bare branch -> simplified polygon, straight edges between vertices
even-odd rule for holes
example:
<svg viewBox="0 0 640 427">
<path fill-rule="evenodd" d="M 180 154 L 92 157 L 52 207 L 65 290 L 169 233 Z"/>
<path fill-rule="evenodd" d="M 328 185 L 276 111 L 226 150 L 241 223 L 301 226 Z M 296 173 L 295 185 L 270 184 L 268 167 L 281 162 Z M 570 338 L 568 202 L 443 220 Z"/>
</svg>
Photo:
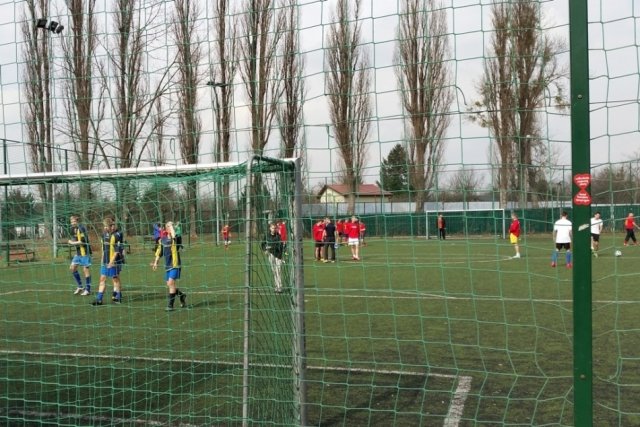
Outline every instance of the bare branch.
<svg viewBox="0 0 640 427">
<path fill-rule="evenodd" d="M 505 207 L 512 193 L 520 194 L 520 203 L 524 206 L 529 199 L 536 205 L 535 192 L 529 191 L 540 177 L 533 166 L 536 159 L 545 158 L 540 137 L 539 109 L 544 106 L 545 96 L 553 89 L 562 97 L 562 86 L 559 81 L 564 74 L 558 65 L 555 55 L 556 50 L 561 46 L 561 42 L 541 34 L 539 3 L 529 0 L 522 0 L 518 2 L 493 4 L 491 10 L 494 32 L 491 43 L 491 53 L 485 64 L 484 76 L 478 87 L 482 101 L 477 101 L 471 110 L 474 114 L 473 120 L 478 121 L 480 125 L 489 129 L 493 137 L 499 165 L 497 179 L 500 192 L 500 206 Z"/>
<path fill-rule="evenodd" d="M 367 159 L 367 140 L 370 128 L 371 106 L 369 92 L 371 83 L 368 58 L 361 41 L 360 1 L 339 0 L 333 13 L 333 23 L 329 30 L 327 41 L 327 64 L 328 68 L 327 91 L 330 115 L 335 131 L 335 139 L 340 155 L 340 167 L 344 172 L 344 183 L 350 185 L 351 191 L 348 197 L 348 211 L 353 214 L 358 187 L 362 182 L 363 172 Z M 354 7 L 353 13 L 350 6 Z"/>
<path fill-rule="evenodd" d="M 276 57 L 280 41 L 284 28 L 284 19 L 282 13 L 276 13 L 275 0 L 246 0 L 244 7 L 246 11 L 243 16 L 242 25 L 242 37 L 244 41 L 240 47 L 242 62 L 241 73 L 250 106 L 252 126 L 252 149 L 255 154 L 262 154 L 269 138 L 277 107 L 277 102 L 282 91 L 280 82 L 279 71 L 276 65 Z"/>
<path fill-rule="evenodd" d="M 303 77 L 304 65 L 304 58 L 300 53 L 299 30 L 299 8 L 296 0 L 286 0 L 284 4 L 285 9 L 284 16 L 284 35 L 281 47 L 282 67 L 281 73 L 283 86 L 283 101 L 278 110 L 278 121 L 280 129 L 282 145 L 281 150 L 281 155 L 286 158 L 294 157 L 300 149 L 300 130 L 303 120 L 303 107 L 305 96 L 305 89 Z"/>
<path fill-rule="evenodd" d="M 422 212 L 430 190 L 433 186 L 443 154 L 444 146 L 443 136 L 450 122 L 449 108 L 453 100 L 449 68 L 447 62 L 449 51 L 447 20 L 446 12 L 442 4 L 434 1 L 408 0 L 404 4 L 398 28 L 398 42 L 396 54 L 396 72 L 409 131 L 408 137 L 409 177 L 412 188 L 416 191 L 416 212 Z"/>
</svg>

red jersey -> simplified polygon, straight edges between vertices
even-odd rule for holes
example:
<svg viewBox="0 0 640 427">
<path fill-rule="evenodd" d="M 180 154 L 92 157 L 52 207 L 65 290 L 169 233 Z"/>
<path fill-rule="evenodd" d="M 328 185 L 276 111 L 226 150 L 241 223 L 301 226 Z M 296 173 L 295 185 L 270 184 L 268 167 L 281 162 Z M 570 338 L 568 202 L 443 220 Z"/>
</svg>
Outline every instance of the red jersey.
<svg viewBox="0 0 640 427">
<path fill-rule="evenodd" d="M 286 224 L 284 223 L 280 223 L 278 228 L 280 229 L 278 231 L 282 242 L 286 242 L 287 240 L 287 231 Z"/>
<path fill-rule="evenodd" d="M 316 242 L 321 242 L 323 239 L 324 228 L 324 224 L 314 224 L 313 228 L 312 229 L 312 233 L 313 237 Z"/>
<path fill-rule="evenodd" d="M 224 238 L 228 238 L 229 236 L 230 231 L 230 227 L 228 226 L 224 226 L 222 230 L 222 234 Z"/>
<path fill-rule="evenodd" d="M 342 221 L 338 221 L 336 224 L 336 230 L 339 235 L 341 235 L 343 233 L 344 229 L 344 223 Z"/>
<path fill-rule="evenodd" d="M 358 239 L 360 235 L 360 227 L 358 222 L 350 222 L 345 224 L 345 230 L 349 238 Z"/>
<path fill-rule="evenodd" d="M 625 220 L 625 229 L 628 230 L 633 230 L 634 228 L 635 218 L 631 217 L 627 217 Z"/>
<path fill-rule="evenodd" d="M 518 219 L 514 219 L 511 224 L 509 228 L 509 232 L 519 238 L 521 231 L 520 223 Z"/>
<path fill-rule="evenodd" d="M 366 226 L 361 220 L 359 223 L 359 228 L 360 232 L 362 232 L 366 231 Z"/>
</svg>

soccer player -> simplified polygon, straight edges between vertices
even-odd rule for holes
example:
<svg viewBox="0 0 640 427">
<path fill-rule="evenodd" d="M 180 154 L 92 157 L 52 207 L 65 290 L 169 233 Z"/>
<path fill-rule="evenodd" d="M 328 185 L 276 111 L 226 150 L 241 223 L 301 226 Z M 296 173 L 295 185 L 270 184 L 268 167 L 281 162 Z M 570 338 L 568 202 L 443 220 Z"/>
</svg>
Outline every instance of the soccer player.
<svg viewBox="0 0 640 427">
<path fill-rule="evenodd" d="M 629 240 L 632 240 L 634 245 L 638 245 L 634 230 L 636 228 L 640 228 L 635 221 L 633 212 L 629 212 L 627 217 L 624 223 L 626 234 L 624 241 L 624 246 L 628 245 Z"/>
<path fill-rule="evenodd" d="M 360 231 L 359 238 L 359 242 L 361 246 L 366 246 L 365 238 L 366 232 L 366 227 L 365 223 L 361 220 L 359 222 L 359 233 Z"/>
<path fill-rule="evenodd" d="M 350 222 L 345 225 L 345 231 L 348 237 L 348 244 L 350 248 L 352 256 L 352 260 L 360 261 L 359 252 L 359 245 L 360 227 L 358 223 L 358 217 L 353 216 Z"/>
<path fill-rule="evenodd" d="M 556 268 L 559 251 L 566 248 L 566 268 L 572 268 L 571 250 L 572 228 L 572 224 L 568 217 L 567 212 L 563 211 L 560 219 L 555 222 L 553 230 L 553 236 L 555 244 L 555 249 L 552 254 L 551 266 Z"/>
<path fill-rule="evenodd" d="M 599 243 L 600 235 L 602 231 L 603 227 L 603 223 L 600 212 L 596 211 L 590 222 L 591 226 L 590 230 L 591 234 L 591 249 L 593 254 L 597 259 L 598 255 Z"/>
<path fill-rule="evenodd" d="M 107 278 L 111 278 L 113 286 L 113 294 L 112 299 L 114 303 L 119 304 L 121 301 L 121 287 L 120 274 L 124 261 L 124 241 L 122 233 L 118 229 L 116 223 L 110 218 L 103 219 L 103 228 L 102 243 L 103 249 L 99 287 L 96 299 L 92 304 L 96 306 L 103 305 L 103 298 L 105 291 Z"/>
<path fill-rule="evenodd" d="M 343 220 L 339 219 L 336 222 L 336 244 L 339 245 L 342 243 L 342 237 L 344 233 L 344 224 Z"/>
<path fill-rule="evenodd" d="M 76 282 L 77 286 L 73 294 L 85 296 L 89 295 L 91 291 L 91 274 L 90 270 L 91 262 L 91 250 L 87 230 L 85 226 L 79 222 L 79 216 L 73 214 L 70 218 L 71 230 L 71 237 L 68 243 L 76 247 L 76 253 L 73 257 L 69 268 Z M 83 287 L 81 277 L 77 267 L 82 267 L 85 279 L 85 286 Z"/>
<path fill-rule="evenodd" d="M 155 255 L 155 259 L 151 265 L 154 271 L 157 270 L 159 258 L 163 255 L 165 263 L 165 278 L 169 293 L 168 296 L 168 305 L 165 311 L 173 311 L 176 295 L 179 296 L 181 307 L 185 308 L 187 295 L 177 288 L 177 281 L 180 277 L 181 273 L 180 245 L 177 238 L 173 223 L 170 221 L 165 224 L 165 228 L 158 243 Z"/>
<path fill-rule="evenodd" d="M 222 235 L 224 243 L 224 246 L 225 250 L 228 250 L 230 243 L 230 226 L 227 224 L 225 224 L 222 229 Z"/>
<path fill-rule="evenodd" d="M 287 237 L 287 231 L 286 222 L 285 220 L 281 220 L 278 224 L 278 233 L 280 236 L 281 240 L 283 244 L 283 252 L 286 251 Z"/>
<path fill-rule="evenodd" d="M 514 212 L 512 212 L 511 217 L 512 221 L 509 228 L 510 238 L 510 242 L 514 247 L 516 255 L 511 258 L 517 259 L 521 258 L 519 246 L 519 237 L 521 233 L 521 228 L 519 220 L 517 214 Z"/>
<path fill-rule="evenodd" d="M 326 217 L 324 221 L 323 241 L 324 243 L 324 253 L 323 258 L 325 263 L 330 262 L 335 264 L 336 258 L 335 244 L 336 242 L 336 226 L 332 223 L 330 218 Z"/>
<path fill-rule="evenodd" d="M 324 221 L 321 219 L 319 219 L 312 228 L 312 233 L 314 241 L 314 256 L 317 261 L 323 261 L 323 255 L 322 251 L 324 244 L 322 240 L 323 239 L 324 225 Z"/>
<path fill-rule="evenodd" d="M 438 236 L 439 240 L 445 240 L 446 238 L 446 221 L 443 216 L 442 214 L 438 214 L 437 220 Z"/>
<path fill-rule="evenodd" d="M 269 261 L 274 277 L 275 293 L 282 293 L 283 289 L 282 278 L 282 269 L 284 250 L 284 246 L 278 231 L 278 226 L 272 222 L 269 226 L 269 230 L 262 243 L 262 249 L 268 257 Z"/>
</svg>

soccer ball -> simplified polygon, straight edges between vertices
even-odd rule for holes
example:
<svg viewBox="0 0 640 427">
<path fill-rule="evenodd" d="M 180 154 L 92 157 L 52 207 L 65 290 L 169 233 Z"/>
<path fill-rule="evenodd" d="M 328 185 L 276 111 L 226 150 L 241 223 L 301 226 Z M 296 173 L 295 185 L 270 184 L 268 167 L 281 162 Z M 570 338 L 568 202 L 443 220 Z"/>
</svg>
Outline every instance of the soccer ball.
<svg viewBox="0 0 640 427">
<path fill-rule="evenodd" d="M 621 257 L 622 256 L 622 252 L 620 250 L 616 250 L 615 252 L 615 256 L 617 257 Z"/>
</svg>

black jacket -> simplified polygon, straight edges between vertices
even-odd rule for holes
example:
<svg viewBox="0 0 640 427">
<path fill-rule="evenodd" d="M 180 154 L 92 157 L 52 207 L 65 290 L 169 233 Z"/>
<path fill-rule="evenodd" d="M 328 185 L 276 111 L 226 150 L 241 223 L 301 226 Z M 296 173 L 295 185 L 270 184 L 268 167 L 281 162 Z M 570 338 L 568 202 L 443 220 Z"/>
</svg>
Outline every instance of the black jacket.
<svg viewBox="0 0 640 427">
<path fill-rule="evenodd" d="M 275 234 L 267 233 L 263 242 L 262 243 L 262 250 L 268 252 L 277 258 L 282 260 L 283 254 L 283 243 L 281 240 L 280 234 L 276 232 Z"/>
</svg>

